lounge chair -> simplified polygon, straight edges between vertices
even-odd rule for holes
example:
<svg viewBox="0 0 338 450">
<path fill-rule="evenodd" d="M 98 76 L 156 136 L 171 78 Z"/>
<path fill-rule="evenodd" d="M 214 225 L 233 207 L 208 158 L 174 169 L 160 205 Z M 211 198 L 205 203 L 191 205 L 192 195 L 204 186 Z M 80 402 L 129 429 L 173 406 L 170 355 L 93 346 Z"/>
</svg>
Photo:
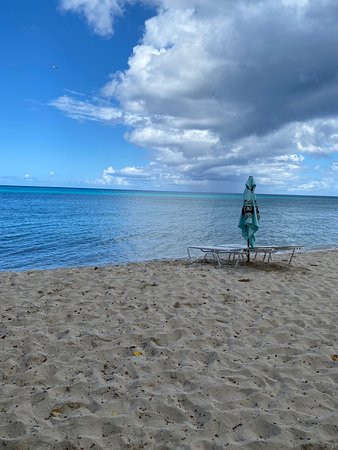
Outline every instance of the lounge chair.
<svg viewBox="0 0 338 450">
<path fill-rule="evenodd" d="M 254 254 L 255 255 L 253 259 L 254 261 L 259 253 L 263 253 L 263 262 L 265 259 L 267 255 L 268 257 L 267 262 L 273 261 L 272 253 L 273 254 L 279 252 L 286 252 L 290 251 L 291 253 L 288 263 L 288 265 L 290 265 L 296 250 L 300 250 L 304 246 L 298 245 L 279 246 L 271 245 L 273 246 L 268 245 L 266 246 L 258 246 L 253 248 L 249 250 L 250 254 Z M 246 255 L 248 251 L 246 247 L 243 251 Z"/>
<path fill-rule="evenodd" d="M 217 246 L 207 245 L 198 245 L 194 246 L 190 246 L 186 249 L 190 260 L 191 258 L 191 249 L 199 250 L 204 253 L 203 262 L 205 262 L 208 255 L 212 256 L 215 262 L 221 267 L 221 255 L 228 255 L 228 260 L 236 261 L 235 267 L 237 267 L 240 260 L 245 261 L 248 252 L 248 248 L 231 245 L 221 245 Z M 258 254 L 263 254 L 263 260 L 264 262 L 267 256 L 267 263 L 274 260 L 272 254 L 279 252 L 286 252 L 290 251 L 291 253 L 288 263 L 290 265 L 296 250 L 300 250 L 303 246 L 299 245 L 279 246 L 268 246 L 259 246 L 249 249 L 250 255 L 254 255 L 253 261 L 256 259 Z"/>
<path fill-rule="evenodd" d="M 186 249 L 190 260 L 191 258 L 191 250 L 199 250 L 204 253 L 203 262 L 204 263 L 209 255 L 213 256 L 214 261 L 221 267 L 221 260 L 220 255 L 228 255 L 228 261 L 232 258 L 232 262 L 236 260 L 236 267 L 237 267 L 239 260 L 242 259 L 243 252 L 243 248 L 238 246 L 230 245 L 221 245 L 217 246 L 209 245 L 197 245 L 193 246 L 190 246 Z"/>
</svg>

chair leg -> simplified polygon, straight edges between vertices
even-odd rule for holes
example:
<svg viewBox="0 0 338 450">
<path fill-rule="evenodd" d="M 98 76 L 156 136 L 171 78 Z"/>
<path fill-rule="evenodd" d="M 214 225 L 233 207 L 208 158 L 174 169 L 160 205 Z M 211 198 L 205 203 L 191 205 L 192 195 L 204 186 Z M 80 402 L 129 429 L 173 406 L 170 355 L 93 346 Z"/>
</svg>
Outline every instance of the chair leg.
<svg viewBox="0 0 338 450">
<path fill-rule="evenodd" d="M 288 265 L 290 265 L 294 255 L 295 251 L 295 249 L 293 249 L 292 253 L 289 260 Z"/>
<path fill-rule="evenodd" d="M 245 258 L 243 253 L 237 253 L 237 257 L 235 267 L 236 270 L 241 259 L 244 263 L 245 262 Z M 233 261 L 236 257 L 236 253 L 234 253 Z"/>
</svg>

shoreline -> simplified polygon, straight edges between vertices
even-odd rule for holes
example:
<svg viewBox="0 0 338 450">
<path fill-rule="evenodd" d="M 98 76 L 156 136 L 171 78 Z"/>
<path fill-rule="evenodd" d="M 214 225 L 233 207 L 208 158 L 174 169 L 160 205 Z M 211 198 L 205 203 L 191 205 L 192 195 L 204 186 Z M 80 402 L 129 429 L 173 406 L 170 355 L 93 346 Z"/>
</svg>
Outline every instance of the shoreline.
<svg viewBox="0 0 338 450">
<path fill-rule="evenodd" d="M 117 267 L 121 266 L 122 267 L 143 264 L 174 262 L 198 262 L 199 256 L 203 257 L 202 253 L 198 254 L 198 250 L 190 260 L 188 256 L 168 258 L 158 258 L 146 260 L 139 260 L 124 262 L 120 262 L 105 264 L 82 265 L 78 266 L 60 266 L 48 268 L 40 268 L 4 270 L 0 270 L 0 276 L 3 274 L 11 274 L 33 272 L 39 272 L 61 270 L 89 269 L 97 267 L 100 268 Z M 298 255 L 304 255 L 322 253 L 338 253 L 338 246 L 336 247 L 329 247 L 313 249 L 303 249 L 295 253 L 295 257 Z M 283 254 L 278 253 L 272 255 L 277 262 Z M 231 267 L 231 264 L 225 264 L 225 267 Z M 241 264 L 240 263 L 239 266 L 246 267 Z"/>
<path fill-rule="evenodd" d="M 0 272 L 1 319 L 0 332 L 0 378 L 2 385 L 0 397 L 0 446 L 12 449 L 24 448 L 49 449 L 141 449 L 240 449 L 337 449 L 337 401 L 338 363 L 331 359 L 337 352 L 337 284 L 338 250 L 296 253 L 291 266 L 287 266 L 280 254 L 274 263 L 253 263 L 235 268 L 229 263 L 220 269 L 212 264 L 192 263 L 186 259 L 162 260 L 114 265 L 5 272 Z"/>
</svg>

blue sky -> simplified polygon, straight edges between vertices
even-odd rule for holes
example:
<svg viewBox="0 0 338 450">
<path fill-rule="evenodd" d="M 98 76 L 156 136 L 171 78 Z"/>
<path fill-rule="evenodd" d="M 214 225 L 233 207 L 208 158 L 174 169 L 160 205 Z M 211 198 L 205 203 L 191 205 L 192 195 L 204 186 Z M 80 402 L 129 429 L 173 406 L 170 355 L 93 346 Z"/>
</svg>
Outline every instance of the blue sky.
<svg viewBox="0 0 338 450">
<path fill-rule="evenodd" d="M 315 4 L 306 0 L 262 0 L 249 3 L 242 0 L 210 3 L 205 0 L 105 0 L 35 0 L 33 4 L 24 0 L 2 0 L 0 48 L 2 57 L 0 69 L 1 93 L 0 184 L 66 186 L 197 191 L 240 192 L 248 175 L 255 176 L 261 192 L 295 194 L 338 195 L 338 62 L 336 54 L 338 7 L 333 0 L 319 0 Z"/>
<path fill-rule="evenodd" d="M 1 48 L 2 62 L 0 71 L 1 85 L 1 134 L 0 141 L 1 163 L 0 184 L 20 184 L 24 183 L 73 185 L 78 186 L 86 183 L 87 179 L 99 177 L 104 167 L 113 164 L 118 166 L 141 165 L 147 163 L 147 154 L 124 139 L 125 127 L 118 124 L 110 126 L 101 123 L 73 121 L 48 104 L 51 100 L 72 91 L 94 95 L 108 79 L 109 72 L 126 69 L 128 57 L 137 41 L 141 38 L 144 22 L 151 10 L 135 6 L 116 25 L 116 38 L 111 39 L 96 35 L 78 15 L 61 12 L 56 1 L 34 0 L 34 10 L 30 2 L 7 0 L 2 2 L 1 27 Z M 57 65 L 59 69 L 53 69 L 52 65 Z"/>
</svg>

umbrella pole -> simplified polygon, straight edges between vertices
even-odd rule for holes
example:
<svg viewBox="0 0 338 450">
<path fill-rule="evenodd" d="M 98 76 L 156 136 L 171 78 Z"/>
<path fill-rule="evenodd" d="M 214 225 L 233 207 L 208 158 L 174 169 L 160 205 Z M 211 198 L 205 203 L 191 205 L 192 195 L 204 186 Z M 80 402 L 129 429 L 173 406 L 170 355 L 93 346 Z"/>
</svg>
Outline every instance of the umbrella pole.
<svg viewBox="0 0 338 450">
<path fill-rule="evenodd" d="M 247 258 L 249 264 L 250 261 L 250 242 L 248 238 L 247 243 L 248 247 Z"/>
</svg>

